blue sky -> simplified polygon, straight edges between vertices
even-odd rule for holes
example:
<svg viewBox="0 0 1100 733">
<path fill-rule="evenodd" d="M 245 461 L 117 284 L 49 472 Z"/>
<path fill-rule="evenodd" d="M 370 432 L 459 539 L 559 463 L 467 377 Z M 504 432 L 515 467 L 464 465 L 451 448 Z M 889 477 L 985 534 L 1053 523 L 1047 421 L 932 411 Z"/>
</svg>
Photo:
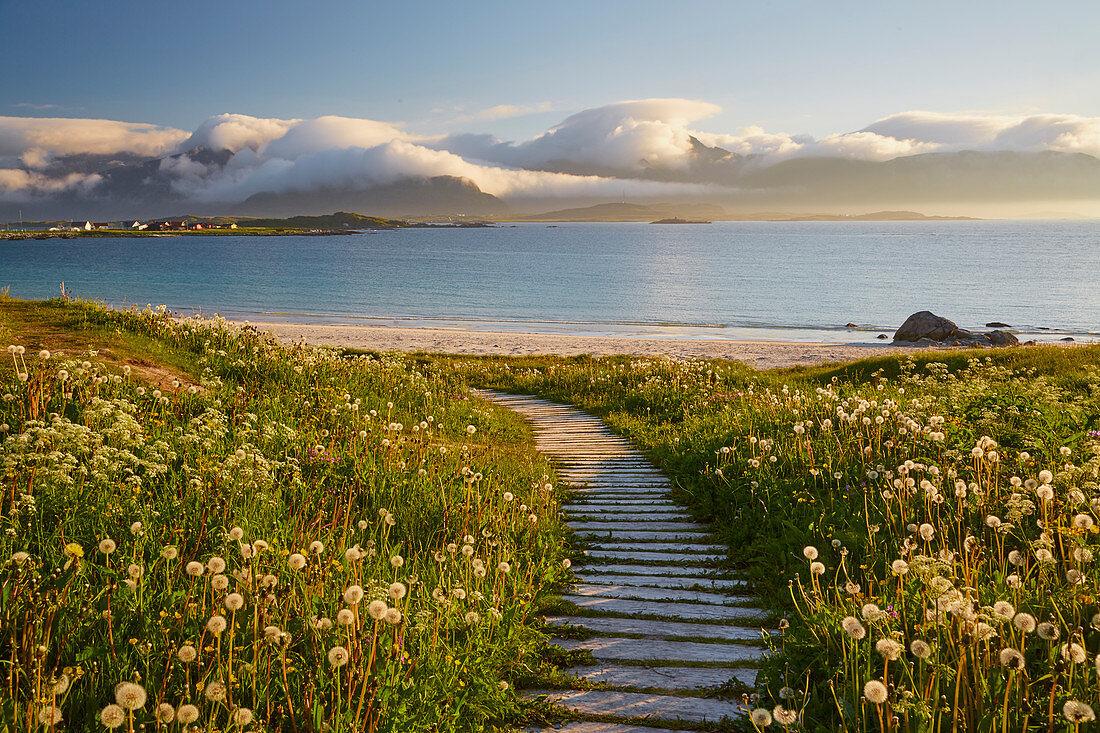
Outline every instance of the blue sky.
<svg viewBox="0 0 1100 733">
<path fill-rule="evenodd" d="M 505 139 L 531 138 L 575 111 L 626 99 L 681 96 L 721 105 L 723 112 L 697 124 L 703 130 L 726 133 L 747 124 L 818 136 L 857 129 L 883 116 L 909 109 L 1014 113 L 1049 112 L 1100 115 L 1100 55 L 1094 34 L 1100 26 L 1100 3 L 968 2 L 572 2 L 397 2 L 193 0 L 184 4 L 109 0 L 91 3 L 0 0 L 0 115 L 110 118 L 191 129 L 213 113 L 238 112 L 263 117 L 310 117 L 333 114 L 403 123 L 411 131 L 424 134 L 461 131 L 491 132 Z M 479 111 L 507 104 L 533 112 L 487 120 Z"/>
</svg>

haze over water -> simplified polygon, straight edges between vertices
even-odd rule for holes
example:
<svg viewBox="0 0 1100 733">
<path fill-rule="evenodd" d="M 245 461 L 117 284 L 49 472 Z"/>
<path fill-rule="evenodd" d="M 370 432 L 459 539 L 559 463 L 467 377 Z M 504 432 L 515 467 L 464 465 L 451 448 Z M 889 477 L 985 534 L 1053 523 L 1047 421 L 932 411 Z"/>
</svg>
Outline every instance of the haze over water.
<svg viewBox="0 0 1100 733">
<path fill-rule="evenodd" d="M 124 304 L 166 304 L 172 311 L 215 313 L 237 318 L 396 326 L 667 337 L 868 342 L 896 328 L 911 312 L 928 309 L 967 328 L 982 328 L 988 321 L 1004 321 L 1025 338 L 1056 339 L 1070 333 L 1080 341 L 1100 335 L 1100 221 L 962 221 L 958 222 L 724 222 L 707 225 L 595 224 L 524 224 L 486 229 L 415 229 L 326 237 L 225 237 L 117 238 L 0 242 L 0 285 L 19 298 L 58 296 L 61 280 L 79 297 Z M 843 328 L 848 321 L 861 325 L 859 332 Z"/>
</svg>

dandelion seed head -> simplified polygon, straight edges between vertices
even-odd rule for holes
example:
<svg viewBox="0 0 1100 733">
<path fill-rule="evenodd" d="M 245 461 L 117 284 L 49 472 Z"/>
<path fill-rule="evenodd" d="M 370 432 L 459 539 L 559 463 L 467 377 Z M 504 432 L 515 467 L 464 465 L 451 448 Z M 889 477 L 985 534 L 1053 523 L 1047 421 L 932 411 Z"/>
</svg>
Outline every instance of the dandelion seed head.
<svg viewBox="0 0 1100 733">
<path fill-rule="evenodd" d="M 1010 647 L 1005 647 L 999 654 L 999 660 L 1002 666 L 1014 671 L 1022 670 L 1025 665 L 1025 659 L 1022 653 L 1015 649 Z"/>
<path fill-rule="evenodd" d="M 121 726 L 126 719 L 126 714 L 122 707 L 116 704 L 110 704 L 103 708 L 100 713 L 100 719 L 102 724 L 109 729 L 115 729 Z"/>
<path fill-rule="evenodd" d="M 141 685 L 131 682 L 123 682 L 116 686 L 115 691 L 115 695 L 116 703 L 126 710 L 134 710 L 144 707 L 147 697 L 145 689 Z"/>
<path fill-rule="evenodd" d="M 866 635 L 866 629 L 859 620 L 852 616 L 848 616 L 842 620 L 841 625 L 844 631 L 853 639 L 858 640 L 863 639 Z"/>
<path fill-rule="evenodd" d="M 1069 699 L 1063 706 L 1062 712 L 1065 718 L 1072 723 L 1077 724 L 1094 721 L 1096 717 L 1092 708 L 1086 703 Z"/>
<path fill-rule="evenodd" d="M 910 650 L 915 657 L 922 659 L 926 659 L 930 657 L 932 653 L 932 646 L 927 642 L 920 639 L 914 639 L 910 645 Z"/>
<path fill-rule="evenodd" d="M 354 606 L 363 600 L 364 596 L 364 592 L 361 586 L 357 585 L 351 585 L 343 592 L 343 598 L 346 603 Z"/>
<path fill-rule="evenodd" d="M 160 703 L 157 708 L 156 713 L 156 719 L 161 723 L 166 725 L 172 723 L 176 716 L 176 711 L 170 703 Z"/>
<path fill-rule="evenodd" d="M 1038 623 L 1036 628 L 1038 635 L 1043 639 L 1049 641 L 1057 640 L 1060 636 L 1060 629 L 1056 626 L 1048 622 Z"/>
<path fill-rule="evenodd" d="M 881 681 L 875 680 L 871 680 L 864 685 L 863 694 L 866 699 L 873 704 L 880 705 L 886 702 L 888 695 L 888 691 L 885 685 Z"/>
</svg>

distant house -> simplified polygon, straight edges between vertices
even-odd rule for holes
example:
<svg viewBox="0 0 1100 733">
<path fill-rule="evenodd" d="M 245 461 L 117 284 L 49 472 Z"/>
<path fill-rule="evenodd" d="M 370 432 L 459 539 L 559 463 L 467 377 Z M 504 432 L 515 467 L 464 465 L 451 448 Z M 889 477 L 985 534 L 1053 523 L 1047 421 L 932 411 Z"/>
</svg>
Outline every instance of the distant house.
<svg viewBox="0 0 1100 733">
<path fill-rule="evenodd" d="M 157 221 L 155 222 L 150 222 L 148 226 L 150 229 L 162 231 L 173 231 L 184 230 L 186 227 L 184 221 Z"/>
<path fill-rule="evenodd" d="M 74 221 L 70 223 L 68 228 L 74 231 L 78 230 L 91 231 L 95 226 L 89 221 Z"/>
<path fill-rule="evenodd" d="M 106 230 L 111 228 L 111 222 L 91 222 L 91 228 L 95 230 Z"/>
<path fill-rule="evenodd" d="M 141 229 L 146 228 L 146 227 L 142 225 L 140 221 L 134 221 L 130 226 L 130 228 L 135 229 Z"/>
</svg>

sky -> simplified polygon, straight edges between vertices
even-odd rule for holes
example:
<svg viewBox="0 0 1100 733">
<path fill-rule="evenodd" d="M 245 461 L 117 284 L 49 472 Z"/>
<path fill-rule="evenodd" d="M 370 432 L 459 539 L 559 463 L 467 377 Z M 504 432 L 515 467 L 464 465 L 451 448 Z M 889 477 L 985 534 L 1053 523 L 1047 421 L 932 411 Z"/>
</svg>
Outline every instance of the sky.
<svg viewBox="0 0 1100 733">
<path fill-rule="evenodd" d="M 623 100 L 671 97 L 704 100 L 722 109 L 697 125 L 703 131 L 726 133 L 747 125 L 819 137 L 860 129 L 871 121 L 906 110 L 969 111 L 1017 115 L 1040 112 L 1100 116 L 1100 65 L 1094 31 L 1100 26 L 1100 2 L 967 2 L 657 2 L 418 2 L 193 0 L 187 3 L 109 0 L 93 3 L 0 0 L 0 116 L 102 118 L 194 129 L 211 115 L 230 112 L 277 119 L 336 115 L 386 121 L 423 136 L 476 131 L 509 140 L 530 139 L 575 112 Z"/>
</svg>

